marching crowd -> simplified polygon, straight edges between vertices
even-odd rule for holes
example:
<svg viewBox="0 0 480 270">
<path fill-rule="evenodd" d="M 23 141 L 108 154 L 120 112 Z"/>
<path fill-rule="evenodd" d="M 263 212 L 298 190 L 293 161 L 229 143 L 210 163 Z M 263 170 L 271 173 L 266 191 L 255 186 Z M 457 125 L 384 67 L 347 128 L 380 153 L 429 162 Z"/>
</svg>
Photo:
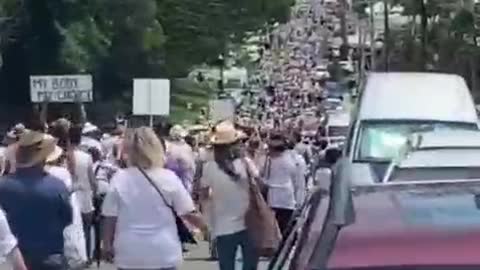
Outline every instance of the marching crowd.
<svg viewBox="0 0 480 270">
<path fill-rule="evenodd" d="M 200 234 L 209 239 L 212 257 L 217 259 L 221 270 L 235 270 L 236 250 L 241 248 L 244 270 L 255 270 L 260 256 L 269 256 L 278 245 L 280 237 L 288 234 L 295 211 L 302 208 L 310 188 L 328 182 L 331 167 L 339 152 L 330 152 L 325 127 L 328 118 L 322 102 L 325 98 L 328 73 L 319 74 L 316 68 L 323 60 L 325 30 L 321 1 L 313 1 L 309 8 L 294 8 L 291 22 L 277 27 L 269 36 L 263 50 L 257 74 L 252 79 L 253 86 L 264 89 L 259 96 L 249 96 L 258 107 L 240 109 L 236 121 L 222 121 L 201 132 L 189 132 L 188 127 L 159 125 L 154 128 L 127 128 L 124 121 L 117 122 L 115 128 L 100 128 L 88 122 L 75 123 L 63 118 L 46 125 L 17 125 L 6 134 L 1 151 L 0 210 L 0 256 L 6 256 L 16 270 L 31 269 L 81 269 L 100 259 L 114 263 L 118 269 L 178 269 L 188 245 L 197 242 Z M 252 237 L 255 232 L 261 236 Z"/>
<path fill-rule="evenodd" d="M 233 269 L 237 247 L 242 247 L 245 269 L 255 269 L 258 259 L 255 247 L 246 230 L 245 216 L 249 207 L 249 183 L 253 179 L 276 217 L 280 231 L 285 235 L 293 212 L 302 205 L 307 192 L 308 168 L 300 149 L 310 148 L 305 143 L 272 131 L 264 140 L 265 134 L 253 134 L 239 129 L 230 121 L 218 123 L 202 141 L 191 137 L 182 126 L 169 127 L 169 136 L 164 135 L 165 130 L 144 127 L 126 130 L 121 124 L 108 134 L 102 134 L 100 129 L 87 122 L 82 126 L 61 119 L 54 122 L 47 131 L 30 129 L 17 125 L 5 139 L 3 167 L 4 175 L 0 182 L 0 204 L 8 219 L 2 214 L 1 252 L 12 259 L 16 269 L 63 269 L 84 267 L 101 253 L 103 259 L 114 261 L 119 269 L 175 269 L 182 260 L 182 239 L 186 243 L 197 240 L 179 237 L 178 233 L 185 233 L 178 225 L 178 220 L 182 220 L 187 231 L 196 228 L 212 238 L 216 248 L 221 269 Z M 92 244 L 92 230 L 95 236 Z"/>
</svg>

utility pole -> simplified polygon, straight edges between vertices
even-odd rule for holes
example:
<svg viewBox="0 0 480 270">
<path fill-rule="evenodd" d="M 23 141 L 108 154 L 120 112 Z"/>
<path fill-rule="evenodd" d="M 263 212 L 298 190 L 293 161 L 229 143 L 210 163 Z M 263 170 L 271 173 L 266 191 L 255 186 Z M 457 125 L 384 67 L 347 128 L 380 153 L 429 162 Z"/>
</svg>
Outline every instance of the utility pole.
<svg viewBox="0 0 480 270">
<path fill-rule="evenodd" d="M 339 9 L 340 15 L 340 21 L 341 31 L 342 45 L 343 49 L 341 51 L 341 58 L 343 59 L 347 57 L 348 57 L 348 46 L 349 48 L 347 33 L 347 1 L 345 0 L 340 0 L 340 11 Z"/>
<path fill-rule="evenodd" d="M 422 66 L 421 69 L 424 70 L 426 69 L 427 61 L 427 34 L 428 20 L 427 13 L 426 0 L 420 0 L 420 4 L 421 24 L 421 36 L 422 34 L 421 41 L 421 45 L 422 63 L 421 61 Z"/>
<path fill-rule="evenodd" d="M 384 49 L 385 55 L 384 53 L 385 61 L 385 71 L 389 71 L 390 61 L 390 35 L 389 14 L 389 0 L 383 0 L 384 10 Z"/>
<path fill-rule="evenodd" d="M 376 66 L 376 55 L 375 36 L 375 28 L 374 9 L 374 5 L 373 0 L 368 0 L 369 4 L 370 14 L 369 13 L 370 24 L 369 22 L 370 30 L 370 38 L 371 64 L 371 68 L 370 66 L 371 71 L 374 71 Z"/>
</svg>

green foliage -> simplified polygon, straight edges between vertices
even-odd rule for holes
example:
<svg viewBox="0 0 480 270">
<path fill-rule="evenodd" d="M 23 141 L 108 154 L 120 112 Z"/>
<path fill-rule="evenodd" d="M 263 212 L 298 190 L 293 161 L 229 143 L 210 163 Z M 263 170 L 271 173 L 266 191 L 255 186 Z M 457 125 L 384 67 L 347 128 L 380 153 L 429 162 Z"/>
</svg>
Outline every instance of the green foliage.
<svg viewBox="0 0 480 270">
<path fill-rule="evenodd" d="M 232 44 L 240 44 L 248 33 L 255 32 L 273 23 L 287 21 L 293 0 L 100 0 L 0 0 L 0 47 L 2 56 L 5 60 L 0 78 L 0 99 L 17 104 L 28 104 L 29 96 L 28 77 L 33 74 L 60 74 L 89 73 L 94 75 L 95 93 L 97 100 L 123 99 L 127 101 L 131 97 L 132 79 L 136 77 L 178 78 L 186 75 L 194 65 L 213 62 L 222 53 L 226 53 Z M 172 99 L 177 103 L 184 103 L 188 96 Z M 172 92 L 178 91 L 182 92 L 184 87 L 173 87 Z M 173 104 L 176 107 L 184 105 Z"/>
</svg>

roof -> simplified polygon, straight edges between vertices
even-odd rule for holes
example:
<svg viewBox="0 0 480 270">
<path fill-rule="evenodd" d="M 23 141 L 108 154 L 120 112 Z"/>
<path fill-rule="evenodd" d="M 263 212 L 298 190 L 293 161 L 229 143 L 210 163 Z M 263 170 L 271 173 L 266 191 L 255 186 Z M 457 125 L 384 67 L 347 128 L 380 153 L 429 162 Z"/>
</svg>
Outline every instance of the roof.
<svg viewBox="0 0 480 270">
<path fill-rule="evenodd" d="M 477 117 L 471 95 L 467 86 L 463 78 L 457 75 L 430 73 L 371 73 L 367 80 L 366 86 L 362 94 L 362 98 L 359 113 L 359 119 L 386 120 L 384 119 L 407 120 L 430 120 L 443 121 L 477 123 Z"/>
<path fill-rule="evenodd" d="M 355 223 L 341 229 L 331 256 L 328 263 L 329 268 L 343 268 L 393 266 L 416 265 L 480 265 L 480 258 L 477 251 L 480 247 L 480 217 L 475 194 L 479 192 L 480 182 L 476 181 L 469 186 L 447 185 L 430 185 L 421 191 L 411 188 L 362 193 L 355 195 L 353 200 L 356 218 Z"/>
<path fill-rule="evenodd" d="M 440 131 L 424 132 L 426 133 L 414 134 L 409 140 L 411 145 L 416 149 L 443 148 L 480 148 L 480 131 L 456 130 L 438 130 Z"/>
</svg>

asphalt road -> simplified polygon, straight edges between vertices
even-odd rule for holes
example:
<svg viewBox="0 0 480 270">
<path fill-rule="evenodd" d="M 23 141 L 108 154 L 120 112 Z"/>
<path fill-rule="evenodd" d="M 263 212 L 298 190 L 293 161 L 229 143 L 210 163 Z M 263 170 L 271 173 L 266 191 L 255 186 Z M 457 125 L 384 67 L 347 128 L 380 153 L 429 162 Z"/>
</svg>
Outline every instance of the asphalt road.
<svg viewBox="0 0 480 270">
<path fill-rule="evenodd" d="M 192 247 L 187 255 L 186 254 L 185 260 L 180 270 L 213 270 L 218 269 L 218 263 L 215 261 L 208 261 L 208 243 L 201 243 L 196 247 Z M 90 268 L 92 270 L 115 270 L 114 265 L 102 264 L 100 268 L 97 268 L 96 265 Z M 4 265 L 0 265 L 0 270 L 9 270 L 11 269 L 8 265 L 2 264 Z M 260 267 L 257 269 L 262 270 L 266 269 L 266 262 L 261 262 Z M 238 263 L 237 269 L 241 269 L 240 265 L 241 263 L 241 259 L 237 259 Z"/>
</svg>

